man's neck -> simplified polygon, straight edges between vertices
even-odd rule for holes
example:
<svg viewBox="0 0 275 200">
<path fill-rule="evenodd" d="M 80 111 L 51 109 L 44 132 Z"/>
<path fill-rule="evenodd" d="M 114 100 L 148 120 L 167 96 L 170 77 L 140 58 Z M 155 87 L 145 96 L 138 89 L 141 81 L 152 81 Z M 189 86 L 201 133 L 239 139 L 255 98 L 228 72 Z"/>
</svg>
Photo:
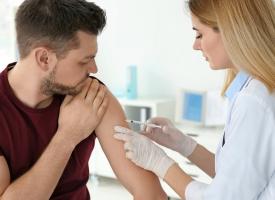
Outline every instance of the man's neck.
<svg viewBox="0 0 275 200">
<path fill-rule="evenodd" d="M 23 103 L 28 106 L 32 108 L 44 108 L 50 105 L 53 99 L 53 97 L 44 95 L 41 91 L 40 85 L 41 83 L 41 79 L 42 79 L 38 69 L 33 66 L 33 65 L 23 61 L 19 61 L 8 73 L 8 81 L 16 97 Z"/>
</svg>

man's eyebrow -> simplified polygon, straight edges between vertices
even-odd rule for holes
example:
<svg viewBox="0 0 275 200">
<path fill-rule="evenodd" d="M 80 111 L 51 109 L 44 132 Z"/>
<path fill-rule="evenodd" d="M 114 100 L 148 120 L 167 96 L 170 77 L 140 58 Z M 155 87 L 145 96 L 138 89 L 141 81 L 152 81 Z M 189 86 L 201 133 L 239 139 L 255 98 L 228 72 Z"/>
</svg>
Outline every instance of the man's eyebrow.
<svg viewBox="0 0 275 200">
<path fill-rule="evenodd" d="M 92 54 L 87 56 L 86 56 L 82 59 L 88 59 L 93 58 L 97 55 L 93 54 Z"/>
<path fill-rule="evenodd" d="M 193 27 L 192 28 L 193 30 L 198 31 L 199 31 L 197 28 Z"/>
</svg>

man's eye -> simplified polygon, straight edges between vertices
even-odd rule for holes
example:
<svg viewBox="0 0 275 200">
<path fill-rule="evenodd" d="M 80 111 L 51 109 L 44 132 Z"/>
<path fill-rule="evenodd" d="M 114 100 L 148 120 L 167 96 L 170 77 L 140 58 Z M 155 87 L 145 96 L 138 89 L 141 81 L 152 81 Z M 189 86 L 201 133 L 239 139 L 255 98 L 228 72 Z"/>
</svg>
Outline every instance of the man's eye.
<svg viewBox="0 0 275 200">
<path fill-rule="evenodd" d="M 86 62 L 80 62 L 81 65 L 86 65 L 90 62 L 84 61 Z"/>
</svg>

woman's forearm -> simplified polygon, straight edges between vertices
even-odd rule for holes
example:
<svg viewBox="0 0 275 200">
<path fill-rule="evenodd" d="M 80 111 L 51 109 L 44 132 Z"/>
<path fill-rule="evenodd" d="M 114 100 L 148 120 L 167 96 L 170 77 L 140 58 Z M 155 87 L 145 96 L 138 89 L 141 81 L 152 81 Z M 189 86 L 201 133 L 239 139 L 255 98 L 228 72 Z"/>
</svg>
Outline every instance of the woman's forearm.
<svg viewBox="0 0 275 200">
<path fill-rule="evenodd" d="M 189 160 L 201 169 L 212 178 L 215 176 L 215 155 L 204 147 L 201 145 L 199 143 L 193 152 L 188 158 Z"/>
<path fill-rule="evenodd" d="M 185 199 L 185 191 L 187 186 L 192 180 L 192 178 L 188 175 L 175 163 L 169 168 L 164 178 L 164 180 L 183 200 Z"/>
</svg>

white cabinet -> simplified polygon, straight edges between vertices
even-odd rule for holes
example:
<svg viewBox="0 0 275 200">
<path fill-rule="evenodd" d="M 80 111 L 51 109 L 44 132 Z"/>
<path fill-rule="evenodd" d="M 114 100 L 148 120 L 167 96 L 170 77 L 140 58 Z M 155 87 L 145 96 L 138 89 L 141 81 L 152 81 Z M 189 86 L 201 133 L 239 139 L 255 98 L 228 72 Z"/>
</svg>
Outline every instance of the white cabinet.
<svg viewBox="0 0 275 200">
<path fill-rule="evenodd" d="M 156 99 L 145 99 L 131 100 L 119 99 L 122 106 L 128 119 L 144 121 L 151 117 L 158 116 L 166 117 L 170 119 L 174 119 L 174 102 L 170 100 Z M 206 128 L 194 126 L 176 125 L 179 129 L 193 137 L 201 144 L 210 150 L 210 151 L 215 152 L 218 141 L 222 132 L 222 128 Z M 112 178 L 116 178 L 97 140 L 90 161 L 90 172 L 95 175 L 104 176 Z M 181 166 L 183 170 L 194 178 L 194 179 L 208 183 L 212 180 L 212 179 L 182 156 L 177 153 L 166 148 L 162 147 L 167 153 L 171 157 Z M 162 180 L 161 183 L 168 196 L 175 198 L 178 198 L 178 195 L 165 183 Z M 135 130 L 139 130 L 139 126 L 136 125 L 131 127 Z"/>
</svg>

